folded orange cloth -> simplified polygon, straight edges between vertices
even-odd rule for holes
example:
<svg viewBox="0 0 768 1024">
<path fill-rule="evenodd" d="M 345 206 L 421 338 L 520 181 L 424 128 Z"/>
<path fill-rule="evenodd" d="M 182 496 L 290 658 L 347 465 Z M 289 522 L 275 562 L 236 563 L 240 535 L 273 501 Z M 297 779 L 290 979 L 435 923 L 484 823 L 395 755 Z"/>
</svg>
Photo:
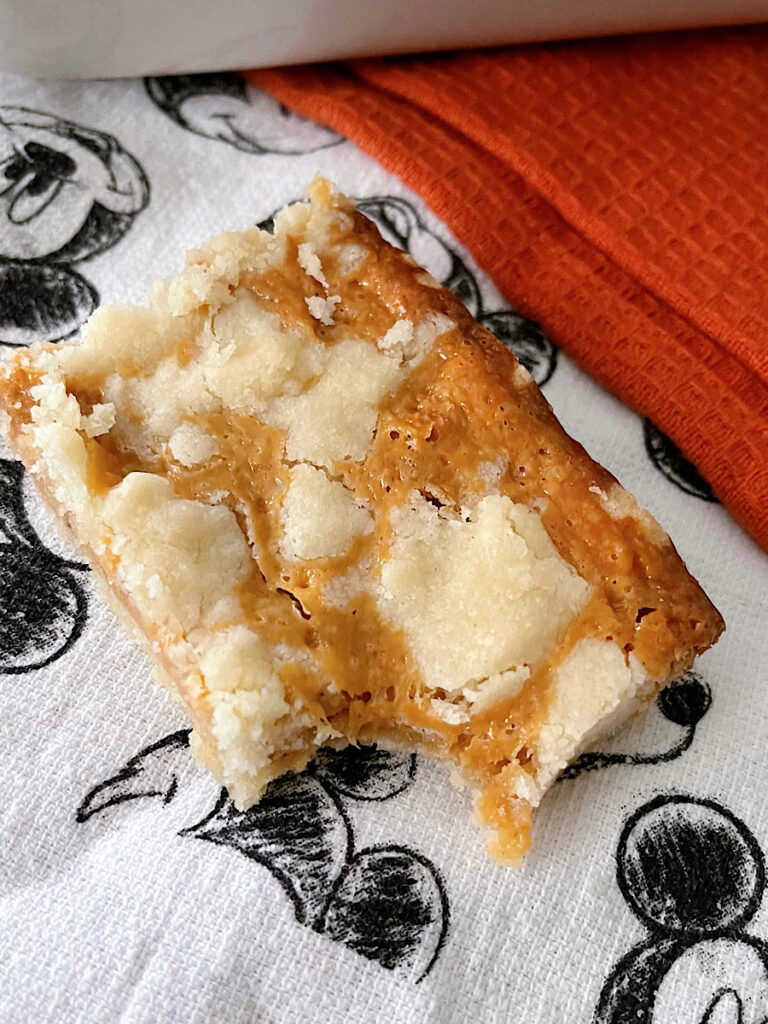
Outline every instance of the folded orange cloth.
<svg viewBox="0 0 768 1024">
<path fill-rule="evenodd" d="M 698 468 L 737 520 L 768 550 L 768 117 L 768 31 L 752 28 L 531 46 L 490 51 L 247 72 L 247 77 L 290 107 L 345 134 L 419 193 L 520 311 L 540 322 L 546 333 L 606 387 L 657 424 Z"/>
</svg>

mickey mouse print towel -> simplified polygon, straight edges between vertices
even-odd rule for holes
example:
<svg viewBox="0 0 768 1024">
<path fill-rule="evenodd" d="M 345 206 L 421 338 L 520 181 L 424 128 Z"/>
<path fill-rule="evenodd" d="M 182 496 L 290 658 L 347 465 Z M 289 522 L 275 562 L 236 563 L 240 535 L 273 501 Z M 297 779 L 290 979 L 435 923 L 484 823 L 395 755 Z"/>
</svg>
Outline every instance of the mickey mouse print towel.
<svg viewBox="0 0 768 1024">
<path fill-rule="evenodd" d="M 72 1024 L 265 1021 L 499 1024 L 522 1018 L 534 1024 L 717 1024 L 768 1020 L 768 911 L 765 898 L 765 855 L 768 848 L 768 765 L 761 753 L 768 717 L 762 694 L 768 669 L 768 563 L 666 436 L 599 388 L 531 321 L 510 305 L 422 200 L 336 132 L 302 120 L 236 75 L 117 82 L 47 83 L 0 77 L 0 343 L 9 350 L 43 336 L 56 343 L 74 335 L 98 302 L 135 301 L 156 275 L 175 272 L 184 251 L 220 230 L 265 223 L 319 171 L 340 184 L 391 241 L 407 250 L 513 350 L 536 379 L 564 425 L 656 514 L 729 623 L 728 633 L 689 675 L 663 691 L 645 719 L 580 758 L 553 789 L 538 820 L 533 854 L 521 872 L 497 867 L 480 848 L 466 795 L 421 758 L 366 748 L 320 755 L 304 773 L 276 782 L 261 805 L 242 815 L 192 760 L 182 714 L 151 681 L 146 663 L 107 612 L 81 559 L 53 531 L 24 472 L 7 451 L 0 452 L 0 761 L 3 870 L 0 876 L 0 1021 Z"/>
</svg>

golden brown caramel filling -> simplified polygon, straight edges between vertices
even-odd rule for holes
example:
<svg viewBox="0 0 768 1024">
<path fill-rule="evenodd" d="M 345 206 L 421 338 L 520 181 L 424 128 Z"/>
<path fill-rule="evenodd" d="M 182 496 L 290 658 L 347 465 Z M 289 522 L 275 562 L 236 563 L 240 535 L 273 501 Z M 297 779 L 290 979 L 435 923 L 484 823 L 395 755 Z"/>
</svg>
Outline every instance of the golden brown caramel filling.
<svg viewBox="0 0 768 1024">
<path fill-rule="evenodd" d="M 298 697 L 317 722 L 328 722 L 349 739 L 385 736 L 410 744 L 415 738 L 455 761 L 481 787 L 480 813 L 498 832 L 498 853 L 516 860 L 528 847 L 530 806 L 510 796 L 509 765 L 532 772 L 536 740 L 550 704 L 552 675 L 577 643 L 588 636 L 611 641 L 660 681 L 688 668 L 696 651 L 706 649 L 720 630 L 719 616 L 682 565 L 669 541 L 632 513 L 616 516 L 605 501 L 616 481 L 563 432 L 535 384 L 514 384 L 518 370 L 515 358 L 476 322 L 450 293 L 423 282 L 423 272 L 383 243 L 366 218 L 356 215 L 336 233 L 321 258 L 329 294 L 340 296 L 330 325 L 316 323 L 305 300 L 325 296 L 324 288 L 300 267 L 296 240 L 290 241 L 284 267 L 244 274 L 239 282 L 266 310 L 278 313 L 284 328 L 312 333 L 329 347 L 352 336 L 375 344 L 404 316 L 416 323 L 437 312 L 450 317 L 455 326 L 438 337 L 431 350 L 379 407 L 375 435 L 363 461 L 339 460 L 332 476 L 375 510 L 373 531 L 357 537 L 345 555 L 294 563 L 280 555 L 281 511 L 290 475 L 283 431 L 253 416 L 228 410 L 189 417 L 216 445 L 217 455 L 192 468 L 178 464 L 165 448 L 141 456 L 108 434 L 86 440 L 88 490 L 102 496 L 133 470 L 159 474 L 170 480 L 177 496 L 211 504 L 226 502 L 253 543 L 254 567 L 237 591 L 247 624 L 268 641 L 309 653 L 321 672 L 297 662 L 279 670 L 288 698 Z M 442 508 L 456 512 L 487 492 L 483 466 L 500 465 L 497 493 L 536 510 L 557 552 L 590 585 L 590 599 L 515 695 L 453 724 L 435 711 L 432 701 L 448 696 L 425 686 L 404 632 L 384 621 L 373 595 L 362 591 L 339 608 L 325 597 L 329 584 L 354 566 L 366 565 L 375 579 L 390 550 L 391 511 L 404 505 L 415 490 Z M 13 417 L 16 433 L 30 420 L 32 375 L 20 365 L 5 388 L 7 404 L 20 403 Z M 86 411 L 104 398 L 98 378 L 68 379 L 67 389 Z M 343 272 L 339 252 L 352 243 L 368 253 L 354 271 Z M 196 357 L 196 341 L 181 342 L 175 354 L 181 368 Z M 118 371 L 135 377 L 137 368 L 129 364 Z"/>
</svg>

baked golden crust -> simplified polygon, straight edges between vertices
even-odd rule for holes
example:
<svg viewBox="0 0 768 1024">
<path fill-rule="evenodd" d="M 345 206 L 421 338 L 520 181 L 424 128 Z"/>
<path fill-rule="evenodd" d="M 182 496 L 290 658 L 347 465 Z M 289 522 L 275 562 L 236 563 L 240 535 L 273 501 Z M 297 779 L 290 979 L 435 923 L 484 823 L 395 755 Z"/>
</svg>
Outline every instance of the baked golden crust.
<svg viewBox="0 0 768 1024">
<path fill-rule="evenodd" d="M 0 385 L 12 443 L 107 584 L 113 600 L 138 628 L 164 677 L 171 677 L 190 712 L 201 756 L 243 808 L 258 799 L 270 778 L 306 763 L 322 743 L 375 739 L 422 747 L 454 761 L 478 792 L 479 814 L 495 830 L 494 853 L 516 861 L 527 849 L 530 809 L 569 760 L 679 674 L 719 636 L 723 622 L 654 520 L 561 429 L 536 385 L 507 349 L 471 318 L 460 302 L 402 253 L 385 244 L 372 224 L 323 181 L 315 182 L 308 205 L 297 204 L 278 215 L 274 236 L 257 230 L 223 236 L 192 256 L 180 278 L 156 289 L 149 308 L 99 311 L 78 344 L 34 347 L 13 359 Z"/>
</svg>

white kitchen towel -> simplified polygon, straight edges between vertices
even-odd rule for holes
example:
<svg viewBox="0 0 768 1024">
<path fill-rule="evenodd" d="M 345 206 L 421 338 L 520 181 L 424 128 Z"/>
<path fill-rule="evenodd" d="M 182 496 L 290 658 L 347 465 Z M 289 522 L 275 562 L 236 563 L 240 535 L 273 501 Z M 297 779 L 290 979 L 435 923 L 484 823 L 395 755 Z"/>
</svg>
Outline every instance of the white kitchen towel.
<svg viewBox="0 0 768 1024">
<path fill-rule="evenodd" d="M 681 682 L 666 689 L 648 713 L 566 773 L 537 811 L 532 852 L 521 870 L 501 868 L 485 853 L 467 793 L 452 788 L 445 766 L 373 749 L 323 754 L 304 774 L 276 782 L 261 805 L 242 815 L 191 758 L 183 712 L 151 679 L 149 667 L 102 604 L 80 558 L 58 539 L 19 464 L 5 450 L 0 465 L 0 835 L 0 1020 L 5 1024 L 199 1024 L 383 1022 L 395 1024 L 577 1024 L 763 1024 L 768 1018 L 768 895 L 764 894 L 768 825 L 768 560 L 715 501 L 706 484 L 658 431 L 600 389 L 504 300 L 421 201 L 349 142 L 298 118 L 230 74 L 130 81 L 67 83 L 0 77 L 0 342 L 7 347 L 71 335 L 98 303 L 139 299 L 153 279 L 179 270 L 186 250 L 217 232 L 265 221 L 321 171 L 355 198 L 386 234 L 449 286 L 531 369 L 565 427 L 657 516 L 727 621 L 728 632 Z"/>
</svg>

